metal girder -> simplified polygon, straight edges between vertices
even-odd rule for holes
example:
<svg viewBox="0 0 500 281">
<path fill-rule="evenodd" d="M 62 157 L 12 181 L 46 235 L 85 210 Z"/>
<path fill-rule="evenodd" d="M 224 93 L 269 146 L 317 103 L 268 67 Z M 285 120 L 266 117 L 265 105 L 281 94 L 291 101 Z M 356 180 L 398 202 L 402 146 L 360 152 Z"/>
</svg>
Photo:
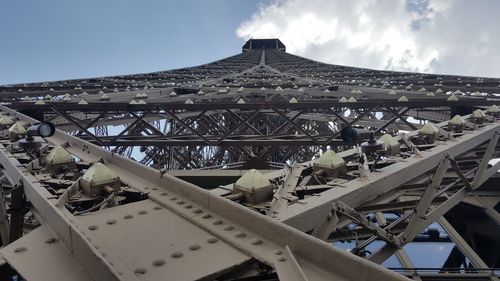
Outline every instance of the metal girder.
<svg viewBox="0 0 500 281">
<path fill-rule="evenodd" d="M 401 234 L 400 238 L 403 242 L 407 242 L 412 240 L 421 230 L 417 225 L 420 220 L 425 220 L 425 216 L 430 207 L 432 202 L 441 188 L 441 183 L 450 164 L 450 159 L 446 157 L 442 159 L 432 179 L 430 184 L 422 196 L 418 204 L 415 208 L 412 216 L 405 231 Z"/>
<path fill-rule="evenodd" d="M 225 137 L 224 141 L 215 137 L 203 137 L 203 139 L 187 136 L 164 136 L 145 136 L 139 135 L 137 136 L 121 136 L 118 138 L 112 136 L 102 137 L 99 138 L 103 146 L 198 146 L 202 145 L 227 147 L 232 146 L 292 146 L 290 147 L 309 145 L 311 144 L 311 140 L 309 136 L 289 135 L 285 135 L 272 137 L 266 136 L 264 137 L 247 135 L 240 137 Z M 336 139 L 329 142 L 330 145 L 342 145 L 344 144 L 341 139 Z M 82 138 L 88 141 L 93 142 L 90 138 Z"/>
<path fill-rule="evenodd" d="M 405 278 L 360 258 L 336 249 L 321 241 L 292 228 L 260 215 L 237 204 L 192 185 L 109 152 L 77 138 L 58 131 L 53 137 L 46 139 L 51 144 L 64 146 L 67 151 L 85 162 L 101 161 L 117 175 L 128 187 L 148 193 L 148 200 L 110 208 L 83 216 L 74 216 L 64 206 L 67 196 L 57 199 L 46 190 L 36 176 L 26 171 L 13 155 L 4 148 L 0 148 L 0 161 L 7 175 L 15 181 L 21 183 L 28 200 L 59 241 L 69 250 L 65 253 L 69 263 L 77 262 L 83 267 L 82 280 L 89 278 L 96 280 L 137 280 L 139 275 L 153 280 L 162 279 L 166 276 L 176 276 L 176 280 L 189 280 L 209 276 L 237 265 L 252 257 L 279 269 L 278 276 L 283 270 L 281 263 L 290 263 L 288 270 L 292 270 L 295 274 L 301 270 L 308 280 L 372 280 L 372 278 L 388 280 L 406 280 Z M 35 250 L 22 238 L 0 251 L 7 261 L 12 263 L 20 273 L 29 275 L 28 280 L 36 276 L 62 277 L 54 275 L 63 271 L 44 272 L 34 267 L 27 269 L 22 265 L 27 259 L 18 260 L 17 256 L 22 255 L 29 257 L 32 251 L 40 253 L 43 249 Z M 2 106 L 2 110 L 27 122 L 36 121 Z M 214 252 L 224 252 L 225 259 L 210 259 Z M 210 265 L 199 267 L 200 261 L 210 261 Z M 131 223 L 127 222 L 127 214 L 132 214 Z M 200 253 L 188 253 L 189 249 Z M 326 256 L 336 258 L 324 260 Z M 183 262 L 177 264 L 176 259 Z M 209 244 L 215 244 L 215 249 Z M 50 254 L 48 249 L 44 254 Z"/>
<path fill-rule="evenodd" d="M 338 101 L 334 100 L 329 104 L 325 103 L 312 102 L 293 104 L 276 101 L 263 101 L 257 100 L 247 104 L 211 102 L 197 103 L 196 107 L 185 108 L 193 104 L 165 102 L 161 100 L 147 105 L 147 111 L 135 114 L 135 111 L 145 110 L 126 103 L 122 110 L 123 103 L 109 101 L 105 106 L 114 108 L 101 113 L 97 107 L 103 104 L 96 103 L 91 106 L 83 105 L 73 108 L 62 102 L 53 102 L 46 109 L 68 120 L 70 124 L 79 130 L 78 134 L 86 140 L 108 147 L 117 146 L 114 151 L 129 157 L 133 150 L 132 146 L 151 151 L 160 150 L 166 147 L 177 147 L 171 151 L 191 150 L 195 147 L 204 146 L 224 147 L 219 150 L 229 149 L 234 156 L 226 159 L 226 163 L 238 161 L 236 155 L 243 154 L 244 160 L 252 158 L 254 154 L 266 160 L 275 159 L 281 162 L 292 160 L 301 162 L 312 157 L 316 153 L 307 151 L 309 146 L 340 146 L 344 144 L 338 139 L 339 131 L 345 125 L 362 124 L 376 129 L 376 133 L 394 132 L 400 129 L 410 129 L 416 126 L 408 123 L 402 115 L 411 108 L 404 106 L 399 111 L 378 100 L 361 100 L 368 109 L 362 109 L 356 103 L 344 104 L 340 107 Z M 108 130 L 98 136 L 89 132 L 88 129 L 91 125 L 114 124 L 127 121 L 131 122 L 119 133 L 112 133 Z M 174 160 L 186 169 L 194 166 L 184 164 L 182 153 L 177 157 L 169 157 L 161 166 L 175 167 Z M 302 153 L 298 153 L 291 159 L 291 155 L 284 153 L 283 146 L 298 147 Z M 92 110 L 80 118 L 88 116 L 90 120 L 75 119 L 73 110 Z M 377 119 L 372 113 L 372 109 L 394 116 L 387 119 Z M 145 120 L 165 122 L 164 130 L 155 129 Z M 428 106 L 425 102 L 421 105 L 421 100 L 410 101 L 411 107 L 418 108 Z M 471 99 L 471 103 L 485 104 L 492 102 L 485 99 Z M 31 110 L 45 110 L 43 105 L 38 105 Z M 350 117 L 341 117 L 349 110 L 353 110 Z M 20 103 L 26 111 L 30 109 L 29 104 Z M 141 163 L 149 163 L 147 154 Z M 207 165 L 208 160 L 203 160 L 201 167 Z M 170 122 L 177 122 L 180 126 L 175 127 Z M 132 127 L 143 128 L 142 130 L 131 130 Z M 240 121 L 231 123 L 235 116 Z M 205 105 L 212 108 L 202 109 Z M 252 109 L 244 107 L 252 105 Z M 88 124 L 80 126 L 80 122 Z M 324 116 L 319 119 L 318 114 Z M 448 105 L 452 102 L 445 101 Z M 116 116 L 111 118 L 105 116 Z"/>
<path fill-rule="evenodd" d="M 4 197 L 3 186 L 0 186 L 0 235 L 1 241 L 0 239 L 1 244 L 0 245 L 3 246 L 9 243 L 10 242 L 9 237 L 9 230 L 10 226 L 8 218 L 6 203 L 6 201 Z"/>
<path fill-rule="evenodd" d="M 377 197 L 377 196 L 390 191 L 402 185 L 407 181 L 416 177 L 436 167 L 441 159 L 447 155 L 454 157 L 485 142 L 495 136 L 500 129 L 500 125 L 496 122 L 491 124 L 486 124 L 481 130 L 473 131 L 460 137 L 457 141 L 445 143 L 437 145 L 430 151 L 421 151 L 421 155 L 408 158 L 403 162 L 398 162 L 369 175 L 368 179 L 351 181 L 343 186 L 343 188 L 332 188 L 320 194 L 320 196 L 314 196 L 303 200 L 303 204 L 294 204 L 289 206 L 287 211 L 280 219 L 286 223 L 303 230 L 311 229 L 325 218 L 329 211 L 329 205 L 334 201 L 340 201 L 351 207 L 355 208 L 367 200 Z"/>
<path fill-rule="evenodd" d="M 291 168 L 284 181 L 282 186 L 278 188 L 278 190 L 274 193 L 273 197 L 268 215 L 272 217 L 281 212 L 285 210 L 287 205 L 291 202 L 298 200 L 298 198 L 293 195 L 294 192 L 301 173 L 304 168 L 304 166 L 298 164 L 294 164 Z"/>
<path fill-rule="evenodd" d="M 474 267 L 481 269 L 489 267 L 460 235 L 444 217 L 440 217 L 437 221 L 449 235 L 455 244 L 460 250 L 470 261 Z M 490 281 L 496 281 L 500 280 L 497 276 L 490 276 Z"/>
<path fill-rule="evenodd" d="M 307 109 L 312 110 L 328 109 L 342 107 L 354 109 L 364 109 L 373 107 L 402 108 L 426 108 L 458 106 L 465 106 L 469 107 L 480 106 L 487 106 L 496 104 L 498 100 L 465 98 L 461 101 L 451 102 L 444 99 L 422 99 L 406 101 L 399 101 L 392 99 L 361 100 L 356 102 L 348 103 L 340 103 L 338 99 L 334 99 L 323 101 L 312 101 L 293 103 L 281 100 L 270 103 L 269 101 L 254 101 L 246 103 L 226 102 L 219 102 L 215 103 L 207 102 L 200 102 L 192 104 L 169 102 L 160 100 L 147 104 L 130 104 L 126 102 L 101 103 L 97 102 L 86 105 L 80 105 L 76 103 L 50 102 L 44 105 L 36 105 L 33 103 L 15 103 L 9 104 L 9 108 L 20 110 L 38 110 L 49 111 L 53 108 L 57 108 L 57 110 L 87 112 L 106 111 L 153 111 L 160 107 L 164 110 L 186 110 L 190 111 L 211 110 L 240 109 L 238 110 L 255 110 L 256 107 L 262 107 L 263 109 L 282 108 L 293 110 Z"/>
<path fill-rule="evenodd" d="M 179 124 L 185 123 L 188 127 L 182 126 L 185 130 L 177 134 L 171 134 L 166 130 L 162 131 L 168 135 L 143 136 L 139 133 L 135 134 L 128 133 L 118 138 L 111 136 L 105 136 L 98 141 L 90 134 L 82 137 L 101 145 L 123 147 L 115 151 L 127 156 L 135 149 L 125 149 L 126 146 L 141 146 L 141 150 L 146 148 L 151 152 L 173 146 L 172 151 L 192 150 L 194 147 L 212 145 L 230 147 L 234 157 L 225 157 L 226 164 L 241 160 L 248 160 L 254 155 L 267 160 L 272 159 L 279 162 L 292 161 L 304 161 L 311 158 L 320 147 L 311 152 L 308 147 L 316 144 L 336 146 L 340 145 L 335 132 L 332 137 L 329 130 L 323 130 L 335 121 L 332 131 L 337 132 L 348 120 L 353 124 L 360 124 L 374 128 L 380 128 L 377 133 L 394 132 L 400 129 L 405 130 L 416 126 L 405 120 L 408 116 L 396 116 L 393 111 L 407 112 L 411 107 L 412 112 L 431 112 L 435 109 L 451 112 L 453 108 L 460 107 L 482 106 L 496 103 L 483 97 L 463 97 L 457 102 L 449 102 L 446 95 L 424 96 L 420 93 L 409 91 L 398 92 L 410 98 L 409 102 L 399 102 L 395 96 L 387 96 L 387 90 L 368 88 L 362 90 L 370 95 L 361 97 L 350 92 L 351 87 L 341 86 L 336 90 L 326 94 L 319 86 L 307 87 L 307 94 L 291 89 L 278 90 L 268 89 L 264 91 L 249 87 L 238 91 L 231 90 L 226 94 L 217 94 L 222 88 L 220 84 L 215 89 L 202 85 L 189 93 L 172 97 L 168 95 L 175 88 L 149 89 L 142 90 L 149 95 L 146 104 L 128 104 L 142 91 L 138 89 L 129 92 L 109 93 L 110 101 L 101 101 L 99 95 L 94 93 L 82 97 L 91 103 L 87 105 L 77 104 L 78 97 L 71 102 L 49 101 L 44 105 L 35 105 L 31 102 L 15 102 L 9 105 L 29 111 L 44 111 L 53 107 L 71 117 L 86 112 L 81 121 L 86 124 L 120 124 L 130 119 L 119 117 L 126 112 L 149 110 L 156 115 L 150 119 L 155 121 L 157 115 L 165 115 L 162 109 L 175 114 Z M 284 112 L 297 110 L 311 112 L 307 114 L 301 114 L 298 119 L 311 120 L 303 126 L 312 126 L 312 130 L 304 130 L 298 120 L 289 123 L 288 114 L 280 115 L 282 125 L 289 124 L 282 133 L 266 124 L 266 134 L 262 134 L 257 128 L 257 124 L 244 123 L 250 130 L 239 130 L 237 124 L 225 128 L 224 124 L 216 130 L 207 130 L 200 126 L 192 127 L 190 122 L 197 118 L 185 119 L 180 117 L 206 115 L 216 112 L 219 121 L 223 119 L 221 112 L 227 112 L 241 120 L 248 117 L 248 111 L 252 112 L 255 107 L 262 107 L 262 115 L 278 114 L 273 111 L 266 113 L 266 111 L 276 107 Z M 190 168 L 194 165 L 185 165 L 182 154 L 160 164 L 164 167 Z M 367 109 L 384 110 L 396 117 L 379 120 Z M 300 153 L 296 153 L 293 158 L 279 146 L 300 146 Z M 340 111 L 349 109 L 360 113 L 349 118 L 338 118 Z M 247 74 L 264 75 L 257 65 L 240 72 Z M 356 103 L 338 103 L 341 96 L 355 97 L 359 99 Z M 333 122 L 326 119 L 319 121 L 320 109 L 335 118 Z M 280 71 L 266 65 L 267 75 L 274 78 Z M 108 115 L 118 115 L 118 117 L 107 117 L 100 121 L 96 121 L 103 113 L 105 107 Z M 301 98 L 301 102 L 292 105 L 288 102 L 289 97 Z M 212 165 L 208 155 L 199 166 Z M 292 75 L 298 84 L 303 83 L 303 78 Z M 206 95 L 199 96 L 195 92 L 199 89 L 206 91 Z M 245 98 L 247 104 L 235 103 L 241 97 Z M 141 163 L 150 163 L 149 156 L 145 156 Z M 66 128 L 79 128 L 70 120 L 71 126 Z M 165 123 L 174 117 L 164 116 Z M 243 154 L 243 159 L 238 159 L 237 154 Z M 265 119 L 264 123 L 271 124 L 271 120 Z M 297 132 L 301 134 L 300 139 L 296 139 Z M 261 51 L 259 57 L 265 55 L 265 51 Z M 211 118 L 212 125 L 218 121 Z M 194 104 L 185 103 L 190 99 Z M 258 117 L 256 122 L 263 122 Z"/>
<path fill-rule="evenodd" d="M 440 217 L 437 221 L 450 236 L 453 241 L 471 262 L 476 268 L 486 268 L 488 267 L 485 262 L 481 260 L 481 259 L 460 235 L 444 217 Z"/>
<path fill-rule="evenodd" d="M 489 177 L 500 168 L 498 164 L 488 169 L 479 163 L 488 163 L 493 154 L 497 154 L 496 150 L 498 139 L 499 124 L 495 123 L 487 129 L 483 127 L 478 131 L 471 131 L 457 139 L 454 139 L 449 143 L 440 142 L 433 145 L 431 150 L 424 150 L 414 156 L 418 162 L 424 160 L 431 152 L 439 152 L 442 157 L 443 164 L 437 169 L 436 176 L 427 190 L 428 192 L 423 194 L 421 199 L 409 205 L 408 209 L 416 208 L 416 215 L 413 211 L 407 213 L 406 217 L 401 217 L 399 221 L 406 220 L 411 217 L 414 220 L 425 220 L 425 224 L 418 224 L 409 220 L 408 229 L 412 229 L 413 232 L 407 240 L 411 241 L 415 235 L 421 231 L 432 222 L 436 221 L 441 216 L 448 210 L 463 200 L 467 194 L 478 187 L 472 188 L 468 181 L 472 182 L 473 178 L 481 178 L 481 175 L 487 173 L 487 177 L 481 180 L 481 184 Z M 321 234 L 316 232 L 316 228 L 312 234 L 323 239 L 328 239 L 328 233 L 332 232 L 338 224 L 337 211 L 331 210 L 327 214 L 326 224 L 332 224 Z M 375 255 L 373 259 L 380 262 L 386 258 L 378 260 L 376 256 L 387 257 L 398 251 L 399 247 L 397 241 L 396 245 L 392 244 L 388 244 Z M 463 173 L 459 165 L 463 165 L 456 160 L 465 161 L 477 160 L 479 166 Z M 304 199 L 297 203 L 291 205 L 299 206 L 306 210 L 314 209 L 318 206 L 310 205 L 310 201 Z M 457 149 L 452 149 L 449 151 L 439 149 L 439 146 L 451 144 L 456 146 L 456 142 L 468 146 Z M 466 136 L 472 138 L 476 138 L 478 134 L 483 134 L 485 131 L 490 130 L 487 134 L 468 145 L 461 142 L 466 141 L 462 138 Z M 458 183 L 466 185 L 453 194 L 446 195 L 443 194 Z M 440 185 L 445 175 L 448 183 L 455 173 L 456 180 L 455 180 L 441 189 Z M 385 188 L 387 188 L 387 182 L 393 184 L 392 179 L 386 175 L 381 175 L 385 182 Z M 396 204 L 393 210 L 399 210 L 409 204 L 403 201 L 402 204 Z M 357 195 L 349 195 L 349 200 L 358 200 L 357 196 L 365 196 L 365 194 L 354 193 Z M 341 191 L 350 185 L 343 183 L 336 190 Z M 431 204 L 438 207 L 433 207 L 428 216 L 424 214 Z M 312 200 L 322 196 L 327 190 L 320 194 L 307 198 Z M 454 172 L 450 173 L 447 170 L 451 161 Z M 338 153 L 343 156 L 347 157 L 352 151 Z M 450 199 L 440 198 L 435 198 L 439 191 L 440 196 L 448 196 Z M 316 219 L 315 215 L 310 214 L 307 220 Z M 370 201 L 370 197 L 360 199 L 361 202 Z M 407 159 L 401 163 L 403 168 L 409 161 Z M 387 230 L 391 229 L 391 226 L 398 224 L 396 222 L 387 226 Z M 269 178 L 277 176 L 278 174 L 271 172 Z M 366 245 L 375 239 L 370 239 L 363 244 Z M 478 167 L 488 172 L 478 172 Z M 479 152 L 478 156 L 471 157 L 471 155 Z M 431 170 L 436 166 L 429 166 L 428 169 Z M 377 197 L 381 195 L 371 195 L 371 197 Z M 385 189 L 381 194 L 388 193 Z M 412 178 L 410 175 L 405 181 Z M 410 167 L 415 163 L 409 163 Z M 375 175 L 383 171 L 379 170 Z M 362 182 L 367 181 L 366 177 Z M 411 147 L 415 144 L 409 144 Z M 359 214 L 357 217 L 362 218 Z M 410 191 L 413 189 L 405 189 Z M 286 208 L 290 208 L 289 204 Z M 381 231 L 385 231 L 386 227 Z M 447 154 L 451 151 L 452 154 Z M 354 210 L 348 207 L 347 209 Z M 368 225 L 363 225 L 369 228 Z M 452 159 L 448 157 L 455 157 Z M 340 200 L 338 202 L 344 202 Z"/>
<path fill-rule="evenodd" d="M 355 210 L 346 205 L 341 202 L 332 203 L 334 204 L 333 211 L 338 214 L 341 214 L 348 217 L 358 224 L 362 225 L 365 228 L 371 231 L 376 235 L 387 242 L 393 244 L 397 244 L 397 242 L 392 234 L 366 218 L 361 214 Z"/>
<path fill-rule="evenodd" d="M 430 186 L 425 192 L 421 200 L 415 209 L 414 214 L 407 227 L 398 237 L 403 245 L 412 240 L 416 235 L 433 222 L 437 220 L 453 207 L 463 200 L 469 193 L 478 188 L 480 185 L 473 186 L 464 175 L 458 166 L 455 160 L 451 159 L 445 158 L 439 166 Z M 437 206 L 430 208 L 430 203 L 437 194 L 446 192 L 450 185 L 441 189 L 440 185 L 447 168 L 450 163 L 454 170 L 457 174 L 460 182 L 465 185 L 456 192 L 448 196 L 447 200 Z M 492 147 L 496 147 L 498 140 L 498 133 L 495 133 L 490 140 L 484 156 L 479 165 L 479 169 L 474 169 L 475 173 L 474 179 L 482 177 L 483 173 L 478 170 L 486 168 L 486 166 L 481 164 L 487 162 L 491 159 L 491 151 Z M 391 255 L 397 249 L 392 245 L 387 244 L 373 254 L 369 259 L 375 262 L 381 263 Z M 490 168 L 496 172 L 500 167 L 500 163 Z M 484 182 L 483 178 L 478 184 Z"/>
</svg>

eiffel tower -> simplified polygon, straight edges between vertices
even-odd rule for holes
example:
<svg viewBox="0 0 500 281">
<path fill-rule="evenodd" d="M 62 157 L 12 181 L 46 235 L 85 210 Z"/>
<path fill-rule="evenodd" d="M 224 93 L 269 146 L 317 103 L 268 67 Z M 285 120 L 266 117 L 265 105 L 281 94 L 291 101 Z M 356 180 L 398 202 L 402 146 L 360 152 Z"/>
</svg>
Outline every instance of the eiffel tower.
<svg viewBox="0 0 500 281">
<path fill-rule="evenodd" d="M 0 203 L 0 280 L 66 280 L 465 280 L 499 280 L 500 226 L 499 156 L 500 112 L 499 107 L 500 79 L 492 78 L 376 70 L 328 64 L 289 54 L 280 39 L 249 39 L 240 54 L 199 66 L 151 73 L 0 86 L 0 152 L 2 199 Z"/>
</svg>

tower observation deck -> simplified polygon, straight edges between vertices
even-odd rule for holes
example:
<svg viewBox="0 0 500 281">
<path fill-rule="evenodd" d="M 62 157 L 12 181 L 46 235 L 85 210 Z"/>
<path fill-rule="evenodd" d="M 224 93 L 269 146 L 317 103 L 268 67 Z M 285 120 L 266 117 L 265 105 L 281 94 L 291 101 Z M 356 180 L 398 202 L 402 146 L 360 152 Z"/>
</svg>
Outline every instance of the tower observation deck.
<svg viewBox="0 0 500 281">
<path fill-rule="evenodd" d="M 323 63 L 288 53 L 280 39 L 249 39 L 238 54 L 202 65 L 157 72 L 0 86 L 0 280 L 50 281 L 167 280 L 305 280 L 388 281 L 421 280 L 498 280 L 500 237 L 500 143 L 500 78 L 377 70 Z M 342 130 L 348 130 L 352 141 L 347 143 Z M 58 130 L 52 132 L 52 127 L 40 121 L 51 122 Z"/>
<path fill-rule="evenodd" d="M 286 48 L 284 44 L 278 39 L 250 39 L 242 46 L 242 51 L 245 52 L 252 50 L 261 49 L 272 49 L 279 50 L 285 52 Z"/>
</svg>

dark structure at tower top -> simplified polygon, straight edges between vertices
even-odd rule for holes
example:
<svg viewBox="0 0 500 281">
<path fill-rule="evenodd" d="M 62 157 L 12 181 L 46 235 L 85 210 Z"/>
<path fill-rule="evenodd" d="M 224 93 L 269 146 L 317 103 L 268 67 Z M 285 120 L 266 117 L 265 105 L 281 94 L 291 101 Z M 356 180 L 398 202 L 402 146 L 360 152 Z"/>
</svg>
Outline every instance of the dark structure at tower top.
<svg viewBox="0 0 500 281">
<path fill-rule="evenodd" d="M 246 52 L 250 50 L 257 49 L 276 49 L 282 51 L 286 51 L 286 47 L 279 39 L 275 38 L 273 39 L 250 39 L 244 44 L 242 48 L 242 52 Z"/>
</svg>

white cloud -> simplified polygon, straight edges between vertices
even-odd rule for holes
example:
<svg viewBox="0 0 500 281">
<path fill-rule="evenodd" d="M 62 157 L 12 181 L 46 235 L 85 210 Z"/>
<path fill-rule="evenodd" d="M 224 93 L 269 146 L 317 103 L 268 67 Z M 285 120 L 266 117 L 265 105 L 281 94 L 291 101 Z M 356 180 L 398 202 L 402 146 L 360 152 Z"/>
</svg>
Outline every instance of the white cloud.
<svg viewBox="0 0 500 281">
<path fill-rule="evenodd" d="M 287 47 L 288 52 L 324 62 L 345 65 L 382 69 L 429 72 L 437 73 L 500 77 L 500 35 L 500 17 L 496 16 L 500 9 L 500 1 L 494 0 L 469 1 L 465 0 L 408 0 L 404 1 L 382 0 L 277 0 L 261 7 L 249 20 L 242 23 L 236 31 L 237 35 L 243 39 L 279 37 Z"/>
</svg>

